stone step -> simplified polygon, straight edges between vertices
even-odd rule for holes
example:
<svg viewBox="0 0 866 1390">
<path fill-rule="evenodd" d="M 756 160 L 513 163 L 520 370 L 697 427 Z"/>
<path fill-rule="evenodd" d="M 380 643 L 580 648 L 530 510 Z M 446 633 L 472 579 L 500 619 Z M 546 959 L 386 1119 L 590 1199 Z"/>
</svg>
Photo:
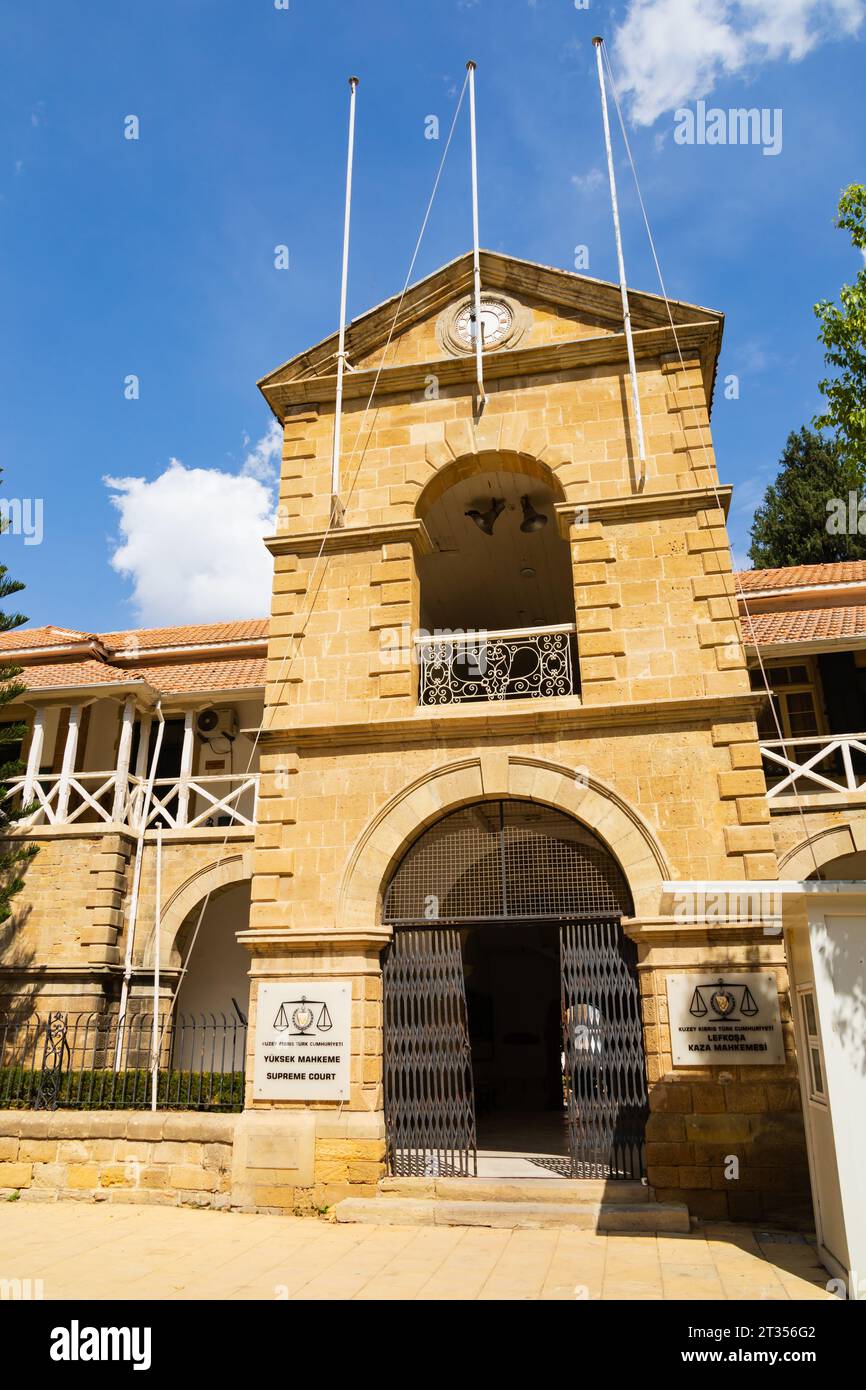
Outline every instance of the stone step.
<svg viewBox="0 0 866 1390">
<path fill-rule="evenodd" d="M 378 1189 L 381 1196 L 389 1200 L 406 1197 L 417 1200 L 434 1199 L 453 1201 L 522 1202 L 546 1202 L 564 1205 L 598 1205 L 608 1203 L 635 1205 L 650 1202 L 650 1188 L 638 1181 L 623 1181 L 517 1178 L 453 1178 L 389 1177 L 379 1181 Z"/>
<path fill-rule="evenodd" d="M 474 1226 L 514 1229 L 544 1229 L 564 1227 L 602 1232 L 657 1233 L 687 1233 L 690 1228 L 688 1208 L 680 1203 L 559 1203 L 548 1201 L 505 1201 L 422 1199 L 393 1196 L 389 1198 L 346 1198 L 335 1206 L 337 1222 L 381 1225 Z"/>
</svg>

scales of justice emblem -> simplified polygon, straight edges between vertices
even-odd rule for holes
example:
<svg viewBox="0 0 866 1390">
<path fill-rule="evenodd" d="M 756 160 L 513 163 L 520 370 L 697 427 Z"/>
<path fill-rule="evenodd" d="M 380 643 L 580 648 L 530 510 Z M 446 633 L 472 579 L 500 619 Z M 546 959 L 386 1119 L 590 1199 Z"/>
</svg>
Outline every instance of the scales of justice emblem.
<svg viewBox="0 0 866 1390">
<path fill-rule="evenodd" d="M 720 977 L 715 984 L 702 985 L 695 988 L 688 1012 L 695 1018 L 705 1018 L 710 1011 L 719 1019 L 734 1019 L 738 1017 L 746 1019 L 755 1017 L 759 1011 L 759 1007 L 747 985 L 736 985 L 726 982 Z M 739 993 L 739 1000 L 735 991 Z"/>
<path fill-rule="evenodd" d="M 316 1032 L 327 1033 L 333 1028 L 333 1022 L 325 1000 L 309 1000 L 303 995 L 300 1000 L 286 1001 L 281 1003 L 273 1024 L 274 1030 L 283 1032 L 292 1029 L 290 1036 L 301 1037 L 313 1036 L 314 1027 Z"/>
</svg>

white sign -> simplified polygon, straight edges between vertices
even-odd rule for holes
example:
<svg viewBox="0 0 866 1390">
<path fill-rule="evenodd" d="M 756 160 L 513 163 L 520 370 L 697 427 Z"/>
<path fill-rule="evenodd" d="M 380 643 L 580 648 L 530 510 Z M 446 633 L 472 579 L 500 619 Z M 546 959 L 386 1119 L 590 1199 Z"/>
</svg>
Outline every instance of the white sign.
<svg viewBox="0 0 866 1390">
<path fill-rule="evenodd" d="M 673 1066 L 716 1065 L 782 1064 L 785 1060 L 784 1046 L 775 977 L 770 972 L 718 973 L 711 968 L 702 973 L 668 975 L 667 988 Z"/>
<path fill-rule="evenodd" d="M 260 984 L 258 992 L 254 1061 L 253 1096 L 257 1099 L 282 1100 L 348 1100 L 350 1096 L 351 988 L 348 983 L 290 980 L 279 984 Z"/>
</svg>

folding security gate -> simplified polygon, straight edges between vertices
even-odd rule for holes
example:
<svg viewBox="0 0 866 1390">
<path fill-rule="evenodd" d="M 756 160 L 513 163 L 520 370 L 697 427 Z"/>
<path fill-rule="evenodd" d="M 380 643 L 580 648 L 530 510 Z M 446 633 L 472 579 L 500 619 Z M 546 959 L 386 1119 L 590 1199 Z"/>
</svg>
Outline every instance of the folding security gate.
<svg viewBox="0 0 866 1390">
<path fill-rule="evenodd" d="M 573 1177 L 636 1178 L 643 1176 L 647 1095 L 635 945 L 621 930 L 620 919 L 633 908 L 621 867 L 598 837 L 567 814 L 531 801 L 477 801 L 436 821 L 409 848 L 387 884 L 382 916 L 395 930 L 383 964 L 385 1043 L 385 1105 L 390 1172 L 397 1174 L 469 1174 L 477 1170 L 471 1054 L 459 928 L 500 923 L 556 923 L 560 929 L 563 1082 Z"/>
<path fill-rule="evenodd" d="M 571 922 L 561 926 L 560 937 L 564 1072 L 569 1143 L 573 1176 L 612 1179 L 640 1179 L 644 1174 L 644 1134 L 648 1110 L 645 1065 L 635 945 L 623 932 L 618 917 Z"/>
<path fill-rule="evenodd" d="M 388 1140 L 388 1164 L 390 1173 L 403 1176 L 465 1176 L 477 1173 L 475 1114 L 463 965 L 459 932 L 451 929 L 397 929 L 383 962 L 385 1115 Z"/>
</svg>

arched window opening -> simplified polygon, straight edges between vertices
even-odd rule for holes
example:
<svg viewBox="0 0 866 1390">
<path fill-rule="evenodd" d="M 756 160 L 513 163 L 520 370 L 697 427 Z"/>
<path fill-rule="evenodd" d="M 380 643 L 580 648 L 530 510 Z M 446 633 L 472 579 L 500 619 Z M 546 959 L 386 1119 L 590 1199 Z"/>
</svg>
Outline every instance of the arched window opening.
<svg viewBox="0 0 866 1390">
<path fill-rule="evenodd" d="M 548 697 L 577 693 L 574 596 L 569 545 L 558 530 L 553 487 L 539 477 L 502 468 L 484 471 L 456 481 L 422 515 L 434 549 L 418 561 L 421 590 L 421 704 L 439 704 L 480 700 Z"/>
<path fill-rule="evenodd" d="M 385 891 L 383 913 L 385 922 L 404 923 L 555 919 L 592 914 L 622 915 L 631 912 L 631 897 L 621 868 L 597 836 L 567 814 L 528 800 L 479 801 L 447 815 L 424 831 L 402 858 Z"/>
</svg>

